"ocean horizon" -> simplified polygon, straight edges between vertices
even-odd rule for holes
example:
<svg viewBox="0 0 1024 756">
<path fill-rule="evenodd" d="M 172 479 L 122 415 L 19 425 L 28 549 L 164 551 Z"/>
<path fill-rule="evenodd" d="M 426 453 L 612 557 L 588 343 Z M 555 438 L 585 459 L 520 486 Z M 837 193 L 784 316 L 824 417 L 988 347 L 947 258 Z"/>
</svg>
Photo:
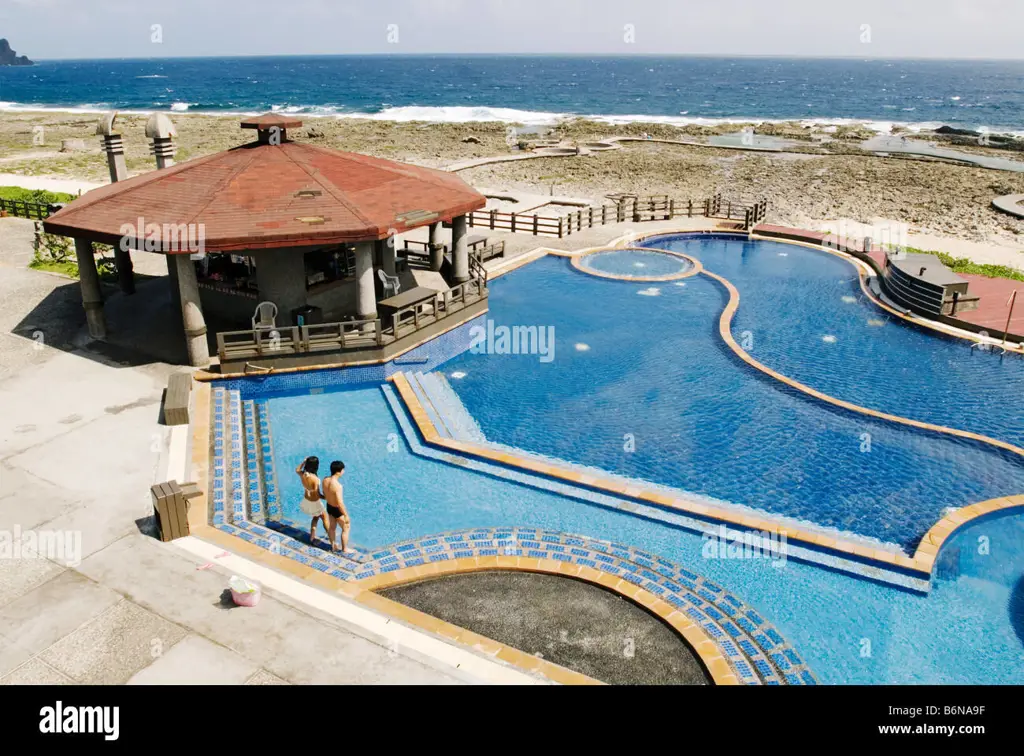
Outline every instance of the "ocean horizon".
<svg viewBox="0 0 1024 756">
<path fill-rule="evenodd" d="M 42 60 L 30 68 L 0 68 L 0 112 L 39 110 L 94 113 L 107 111 L 242 115 L 271 111 L 303 116 L 459 123 L 477 121 L 517 122 L 536 127 L 577 116 L 612 123 L 648 122 L 676 125 L 795 121 L 822 126 L 858 122 L 885 133 L 895 125 L 922 131 L 943 125 L 1024 136 L 1024 61 L 915 59 L 801 58 L 751 56 L 406 54 L 369 55 L 261 56 L 68 60 Z"/>
</svg>

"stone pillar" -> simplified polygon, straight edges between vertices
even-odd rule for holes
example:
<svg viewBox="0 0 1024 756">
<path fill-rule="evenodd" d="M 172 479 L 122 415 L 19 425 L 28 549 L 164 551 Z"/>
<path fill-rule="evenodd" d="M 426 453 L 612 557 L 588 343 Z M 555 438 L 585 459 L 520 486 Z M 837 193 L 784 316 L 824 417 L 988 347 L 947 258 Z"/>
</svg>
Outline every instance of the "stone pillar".
<svg viewBox="0 0 1024 756">
<path fill-rule="evenodd" d="M 122 136 L 118 134 L 103 135 L 102 144 L 103 148 L 107 156 L 109 172 L 112 184 L 127 178 L 127 171 L 124 153 Z"/>
<path fill-rule="evenodd" d="M 453 268 L 452 275 L 453 280 L 456 284 L 465 282 L 470 279 L 468 248 L 467 244 L 468 224 L 466 215 L 453 217 L 452 224 L 452 264 Z"/>
<path fill-rule="evenodd" d="M 256 252 L 253 256 L 255 261 L 260 301 L 271 301 L 278 307 L 277 326 L 292 326 L 292 312 L 307 304 L 307 286 L 304 259 L 304 254 L 300 251 L 292 249 L 280 249 Z"/>
<path fill-rule="evenodd" d="M 357 302 L 357 315 L 359 319 L 373 320 L 377 317 L 373 262 L 373 248 L 371 242 L 363 242 L 355 245 L 355 273 L 358 287 Z"/>
<path fill-rule="evenodd" d="M 106 336 L 106 326 L 103 308 L 103 301 L 92 243 L 85 240 L 76 238 L 75 245 L 83 304 L 86 314 L 88 329 L 91 338 L 95 340 L 104 340 Z"/>
<path fill-rule="evenodd" d="M 180 310 L 181 302 L 177 271 L 177 265 L 175 261 L 176 255 L 166 254 L 165 258 L 167 266 L 169 291 L 171 300 L 172 312 L 176 312 Z"/>
<path fill-rule="evenodd" d="M 375 242 L 378 247 L 380 255 L 381 266 L 386 275 L 391 276 L 397 276 L 396 263 L 397 253 L 395 245 L 397 244 L 395 237 L 391 236 L 388 239 Z"/>
<path fill-rule="evenodd" d="M 152 147 L 156 160 L 158 170 L 173 166 L 175 162 L 173 157 L 175 153 L 175 149 L 171 138 L 154 138 Z"/>
<path fill-rule="evenodd" d="M 163 113 L 153 113 L 146 124 L 146 137 L 151 140 L 151 150 L 155 157 L 158 170 L 166 168 L 174 165 L 174 153 L 173 138 L 176 134 L 175 127 L 169 118 Z"/>
<path fill-rule="evenodd" d="M 102 145 L 107 156 L 109 172 L 112 184 L 127 178 L 127 171 L 124 153 L 122 135 L 114 133 L 103 134 Z M 118 272 L 119 284 L 122 292 L 129 295 L 135 292 L 133 269 L 130 253 L 115 245 L 114 254 Z M 113 127 L 113 119 L 108 126 Z"/>
<path fill-rule="evenodd" d="M 183 324 L 188 354 L 189 364 L 194 367 L 208 367 L 210 362 L 206 325 L 202 310 L 194 265 L 189 254 L 173 254 L 177 275 Z"/>
<path fill-rule="evenodd" d="M 127 295 L 135 294 L 135 290 L 133 266 L 130 251 L 121 249 L 119 245 L 115 245 L 114 252 L 118 275 L 119 285 L 122 292 Z"/>
<path fill-rule="evenodd" d="M 443 244 L 441 240 L 442 222 L 438 222 L 430 226 L 429 231 L 429 242 L 430 270 L 438 272 L 442 269 L 444 258 Z"/>
</svg>

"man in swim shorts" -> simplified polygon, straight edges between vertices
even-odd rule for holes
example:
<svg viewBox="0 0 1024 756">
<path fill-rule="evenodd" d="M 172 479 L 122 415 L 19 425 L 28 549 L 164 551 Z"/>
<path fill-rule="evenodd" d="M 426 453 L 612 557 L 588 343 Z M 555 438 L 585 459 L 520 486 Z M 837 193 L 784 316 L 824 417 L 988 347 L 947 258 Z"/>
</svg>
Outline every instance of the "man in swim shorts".
<svg viewBox="0 0 1024 756">
<path fill-rule="evenodd" d="M 341 548 L 343 553 L 350 553 L 348 547 L 350 531 L 350 519 L 343 498 L 343 490 L 340 479 L 344 472 L 345 464 L 340 461 L 332 461 L 330 468 L 331 476 L 323 481 L 323 491 L 327 501 L 326 510 L 329 517 L 329 535 L 332 551 L 336 551 L 335 542 L 336 527 L 341 524 Z"/>
<path fill-rule="evenodd" d="M 304 494 L 300 507 L 303 512 L 311 517 L 310 536 L 310 545 L 315 545 L 317 521 L 323 520 L 324 531 L 329 531 L 326 512 L 322 500 L 324 496 L 321 490 L 321 482 L 317 475 L 319 467 L 319 459 L 315 456 L 309 456 L 295 469 L 302 482 Z"/>
</svg>

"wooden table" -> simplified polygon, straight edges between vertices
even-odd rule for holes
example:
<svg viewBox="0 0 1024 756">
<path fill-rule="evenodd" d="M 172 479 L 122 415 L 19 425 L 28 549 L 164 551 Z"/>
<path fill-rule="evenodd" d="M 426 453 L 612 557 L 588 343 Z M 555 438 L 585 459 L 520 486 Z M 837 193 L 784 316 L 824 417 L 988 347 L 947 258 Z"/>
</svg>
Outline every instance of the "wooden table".
<svg viewBox="0 0 1024 756">
<path fill-rule="evenodd" d="M 467 238 L 466 242 L 468 249 L 475 251 L 478 246 L 486 243 L 489 237 L 485 235 L 472 235 Z"/>
<path fill-rule="evenodd" d="M 393 316 L 403 309 L 422 304 L 426 302 L 433 301 L 438 294 L 436 290 L 425 287 L 417 287 L 398 294 L 387 299 L 378 302 L 378 311 L 384 326 L 388 325 Z M 414 313 L 410 311 L 402 319 L 414 317 Z"/>
</svg>

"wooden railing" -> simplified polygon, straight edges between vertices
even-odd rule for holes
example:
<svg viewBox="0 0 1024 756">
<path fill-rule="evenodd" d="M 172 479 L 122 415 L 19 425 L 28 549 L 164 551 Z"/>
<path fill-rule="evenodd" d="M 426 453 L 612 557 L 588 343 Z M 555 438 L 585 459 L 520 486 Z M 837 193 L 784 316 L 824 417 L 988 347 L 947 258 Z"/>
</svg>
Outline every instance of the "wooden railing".
<svg viewBox="0 0 1024 756">
<path fill-rule="evenodd" d="M 554 236 L 561 238 L 593 227 L 616 223 L 672 220 L 681 217 L 704 217 L 744 221 L 744 228 L 749 229 L 763 220 L 767 207 L 767 201 L 762 199 L 754 203 L 726 201 L 719 194 L 702 200 L 678 200 L 665 195 L 641 197 L 624 197 L 613 204 L 583 208 L 561 216 L 543 216 L 536 214 L 519 214 L 494 210 L 474 211 L 468 215 L 469 226 L 516 233 L 526 233 L 538 236 Z"/>
<path fill-rule="evenodd" d="M 283 327 L 272 329 L 259 329 L 243 331 L 221 332 L 217 334 L 218 353 L 222 361 L 255 357 L 276 356 L 294 354 L 304 351 L 300 329 L 296 327 Z"/>
<path fill-rule="evenodd" d="M 392 313 L 386 326 L 378 319 L 353 320 L 343 322 L 217 333 L 217 351 L 222 363 L 252 359 L 324 352 L 378 348 L 391 341 L 408 335 L 457 311 L 485 296 L 487 288 L 487 272 L 476 257 L 470 255 L 470 265 L 472 277 L 467 281 L 422 302 L 398 310 Z"/>
<path fill-rule="evenodd" d="M 305 352 L 336 351 L 351 348 L 369 348 L 383 346 L 384 335 L 380 319 L 372 320 L 354 320 L 345 322 L 309 325 L 301 327 L 301 334 Z"/>
<path fill-rule="evenodd" d="M 35 203 L 20 200 L 0 199 L 0 212 L 10 216 L 18 217 L 37 220 L 44 220 L 61 209 L 62 205 Z"/>
</svg>

